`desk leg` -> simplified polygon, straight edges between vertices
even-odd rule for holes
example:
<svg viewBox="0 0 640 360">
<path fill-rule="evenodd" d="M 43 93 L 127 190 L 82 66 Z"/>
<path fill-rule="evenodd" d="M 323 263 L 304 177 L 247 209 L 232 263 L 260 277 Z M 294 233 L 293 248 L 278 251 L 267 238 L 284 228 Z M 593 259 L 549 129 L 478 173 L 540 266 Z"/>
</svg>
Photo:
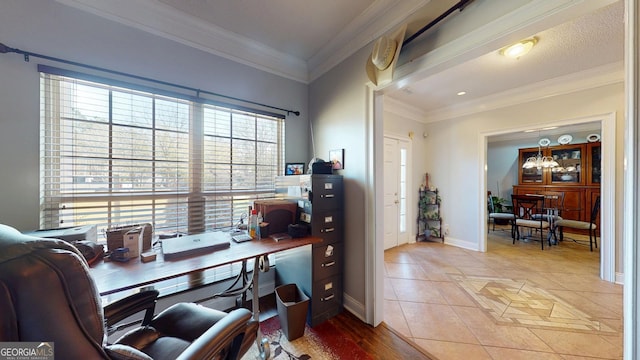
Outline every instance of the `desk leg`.
<svg viewBox="0 0 640 360">
<path fill-rule="evenodd" d="M 252 280 L 252 293 L 253 297 L 252 304 L 253 319 L 259 323 L 260 319 L 259 318 L 260 309 L 259 308 L 259 284 L 260 262 L 260 258 L 256 257 L 254 262 L 254 266 Z M 261 359 L 268 359 L 270 356 L 270 348 L 268 339 L 263 337 L 260 326 L 259 324 L 258 327 L 256 340 L 256 344 L 259 349 Z"/>
</svg>

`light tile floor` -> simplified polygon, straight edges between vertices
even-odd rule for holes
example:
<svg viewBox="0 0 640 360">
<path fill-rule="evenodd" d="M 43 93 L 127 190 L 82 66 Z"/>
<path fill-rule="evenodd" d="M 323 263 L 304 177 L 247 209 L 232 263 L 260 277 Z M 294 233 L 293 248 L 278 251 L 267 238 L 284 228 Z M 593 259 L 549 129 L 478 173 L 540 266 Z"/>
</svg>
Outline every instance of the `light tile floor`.
<svg viewBox="0 0 640 360">
<path fill-rule="evenodd" d="M 477 359 L 622 359 L 622 286 L 599 280 L 599 250 L 589 252 L 588 242 L 574 242 L 567 238 L 559 245 L 541 251 L 539 242 L 517 242 L 513 244 L 508 230 L 501 229 L 490 233 L 487 253 L 481 253 L 433 242 L 424 242 L 405 245 L 385 251 L 385 322 L 390 326 L 441 360 L 454 359 L 472 360 Z M 566 233 L 566 236 L 581 239 L 585 238 Z"/>
</svg>

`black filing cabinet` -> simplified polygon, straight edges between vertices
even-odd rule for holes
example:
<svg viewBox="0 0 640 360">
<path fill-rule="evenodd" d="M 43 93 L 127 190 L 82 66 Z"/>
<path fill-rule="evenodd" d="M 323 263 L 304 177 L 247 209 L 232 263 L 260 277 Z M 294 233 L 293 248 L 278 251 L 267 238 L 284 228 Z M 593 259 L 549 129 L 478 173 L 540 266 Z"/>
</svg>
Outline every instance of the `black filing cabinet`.
<svg viewBox="0 0 640 360">
<path fill-rule="evenodd" d="M 319 174 L 315 175 L 288 176 L 282 177 L 275 182 L 288 187 L 295 187 L 300 186 L 300 191 L 288 192 L 299 195 L 298 201 L 299 223 L 310 227 L 310 235 L 322 238 L 324 242 L 283 252 L 276 255 L 276 281 L 278 285 L 290 283 L 295 283 L 311 298 L 307 320 L 308 324 L 313 327 L 338 314 L 343 310 L 343 283 L 344 255 L 343 236 L 344 232 L 343 209 L 343 177 L 339 175 L 329 175 Z"/>
</svg>

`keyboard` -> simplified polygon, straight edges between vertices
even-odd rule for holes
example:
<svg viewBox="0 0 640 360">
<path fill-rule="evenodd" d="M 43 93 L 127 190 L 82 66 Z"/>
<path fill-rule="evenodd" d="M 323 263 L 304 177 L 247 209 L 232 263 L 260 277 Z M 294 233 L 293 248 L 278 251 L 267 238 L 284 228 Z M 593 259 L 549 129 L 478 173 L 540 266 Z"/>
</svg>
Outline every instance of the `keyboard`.
<svg viewBox="0 0 640 360">
<path fill-rule="evenodd" d="M 246 233 L 240 233 L 242 234 L 237 234 L 232 236 L 232 240 L 239 243 L 252 240 L 252 237 Z"/>
</svg>

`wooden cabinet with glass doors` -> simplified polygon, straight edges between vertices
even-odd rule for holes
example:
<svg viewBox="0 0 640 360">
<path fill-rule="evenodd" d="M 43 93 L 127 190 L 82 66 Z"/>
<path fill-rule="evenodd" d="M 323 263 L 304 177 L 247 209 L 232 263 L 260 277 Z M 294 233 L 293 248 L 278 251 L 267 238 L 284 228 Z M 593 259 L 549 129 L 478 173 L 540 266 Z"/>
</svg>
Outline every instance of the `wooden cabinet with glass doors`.
<svg viewBox="0 0 640 360">
<path fill-rule="evenodd" d="M 587 165 L 587 144 L 570 144 L 568 145 L 561 145 L 542 148 L 527 148 L 519 150 L 519 185 L 526 185 L 532 184 L 539 185 L 564 185 L 562 186 L 574 185 L 579 186 L 586 185 L 586 178 L 585 173 L 592 173 L 588 169 L 584 170 Z M 538 167 L 523 168 L 523 166 L 528 159 L 538 157 L 539 150 L 541 156 L 552 160 L 558 163 L 558 166 L 552 168 Z"/>
<path fill-rule="evenodd" d="M 595 185 L 599 186 L 601 182 L 601 142 L 594 142 L 592 143 L 588 143 L 586 147 L 587 162 L 586 167 L 588 171 L 587 174 L 587 185 Z"/>
<path fill-rule="evenodd" d="M 561 216 L 566 219 L 589 221 L 593 199 L 600 194 L 601 170 L 600 142 L 572 144 L 544 147 L 540 149 L 540 156 L 557 161 L 558 167 L 539 167 L 522 168 L 527 159 L 538 157 L 539 147 L 519 149 L 518 174 L 519 184 L 513 187 L 513 194 L 540 194 L 561 192 L 565 195 Z"/>
</svg>

